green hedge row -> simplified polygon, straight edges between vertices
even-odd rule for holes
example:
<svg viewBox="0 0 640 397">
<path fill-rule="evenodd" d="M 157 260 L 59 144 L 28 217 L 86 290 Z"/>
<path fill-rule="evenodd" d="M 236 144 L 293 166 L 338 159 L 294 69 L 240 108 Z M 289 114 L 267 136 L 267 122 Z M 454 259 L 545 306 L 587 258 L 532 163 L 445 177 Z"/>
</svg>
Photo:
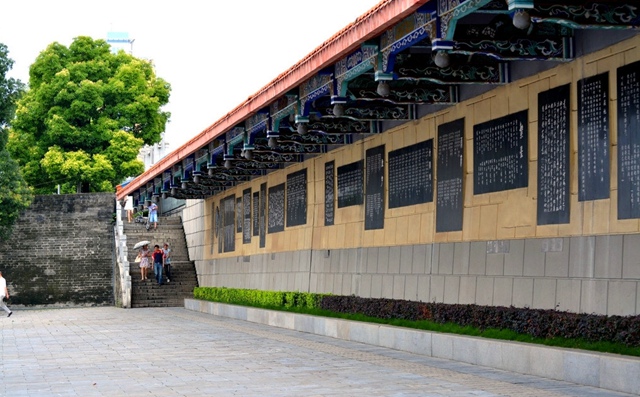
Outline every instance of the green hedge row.
<svg viewBox="0 0 640 397">
<path fill-rule="evenodd" d="M 249 306 L 278 309 L 283 308 L 318 309 L 324 294 L 320 294 L 299 292 L 268 291 L 248 289 L 236 289 L 221 287 L 196 287 L 194 290 L 194 299 Z"/>
</svg>

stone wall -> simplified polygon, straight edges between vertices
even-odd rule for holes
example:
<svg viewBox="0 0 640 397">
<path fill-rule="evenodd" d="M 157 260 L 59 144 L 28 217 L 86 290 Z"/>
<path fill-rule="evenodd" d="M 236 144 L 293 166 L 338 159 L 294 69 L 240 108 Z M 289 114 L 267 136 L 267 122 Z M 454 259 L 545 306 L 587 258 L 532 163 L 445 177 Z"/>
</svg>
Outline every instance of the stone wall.
<svg viewBox="0 0 640 397">
<path fill-rule="evenodd" d="M 110 305 L 114 304 L 113 282 L 114 268 L 113 249 L 114 245 L 113 226 L 113 215 L 115 211 L 115 195 L 110 193 L 36 196 L 30 208 L 20 217 L 8 241 L 0 242 L 0 269 L 7 280 L 12 305 L 39 306 L 83 306 Z"/>
</svg>

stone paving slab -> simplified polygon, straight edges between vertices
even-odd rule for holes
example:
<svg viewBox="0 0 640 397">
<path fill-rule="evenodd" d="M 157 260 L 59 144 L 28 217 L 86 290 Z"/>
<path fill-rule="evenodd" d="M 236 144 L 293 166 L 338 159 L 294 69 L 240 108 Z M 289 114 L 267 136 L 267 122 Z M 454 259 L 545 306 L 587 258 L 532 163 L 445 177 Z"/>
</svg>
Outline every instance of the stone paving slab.
<svg viewBox="0 0 640 397">
<path fill-rule="evenodd" d="M 527 396 L 545 397 L 568 396 L 629 396 L 624 394 L 440 359 L 421 356 L 386 348 L 278 328 L 176 308 L 121 309 L 112 307 L 93 308 L 16 310 L 11 318 L 0 317 L 0 396 L 242 396 L 450 396 L 454 397 Z"/>
</svg>

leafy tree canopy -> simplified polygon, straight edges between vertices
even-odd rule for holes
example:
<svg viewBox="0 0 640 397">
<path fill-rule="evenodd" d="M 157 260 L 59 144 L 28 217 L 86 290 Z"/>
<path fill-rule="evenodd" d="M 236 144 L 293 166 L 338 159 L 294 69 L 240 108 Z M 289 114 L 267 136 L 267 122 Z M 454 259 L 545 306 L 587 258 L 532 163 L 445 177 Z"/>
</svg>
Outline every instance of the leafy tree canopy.
<svg viewBox="0 0 640 397">
<path fill-rule="evenodd" d="M 24 84 L 18 80 L 5 77 L 13 65 L 13 61 L 8 57 L 8 50 L 5 44 L 0 43 L 0 241 L 5 240 L 9 235 L 13 225 L 18 218 L 21 212 L 29 206 L 32 198 L 31 190 L 23 179 L 17 164 L 6 149 L 8 134 L 8 126 L 14 115 L 15 103 L 24 91 Z"/>
<path fill-rule="evenodd" d="M 143 163 L 136 157 L 142 145 L 158 143 L 170 114 L 160 110 L 169 100 L 170 84 L 156 76 L 151 62 L 138 59 L 122 51 L 114 54 L 106 41 L 81 36 L 76 38 L 68 48 L 56 42 L 49 45 L 37 58 L 30 68 L 29 91 L 19 100 L 9 139 L 8 147 L 12 155 L 19 163 L 26 180 L 41 194 L 53 193 L 59 183 L 64 194 L 81 191 L 113 191 L 115 186 L 127 177 L 140 174 L 144 169 Z"/>
</svg>

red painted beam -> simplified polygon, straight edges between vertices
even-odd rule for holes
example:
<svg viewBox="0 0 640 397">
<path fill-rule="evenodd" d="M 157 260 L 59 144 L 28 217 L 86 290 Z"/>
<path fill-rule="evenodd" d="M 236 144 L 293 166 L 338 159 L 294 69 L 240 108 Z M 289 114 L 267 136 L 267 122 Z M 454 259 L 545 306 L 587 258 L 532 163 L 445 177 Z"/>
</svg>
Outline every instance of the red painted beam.
<svg viewBox="0 0 640 397">
<path fill-rule="evenodd" d="M 414 12 L 421 6 L 433 0 L 384 0 L 333 36 L 285 72 L 280 75 L 256 93 L 199 134 L 166 156 L 148 170 L 134 179 L 123 188 L 117 190 L 116 194 L 119 201 L 144 186 L 151 180 L 181 161 L 233 127 L 300 84 L 318 71 L 333 64 L 341 58 L 358 49 L 362 43 L 381 34 Z"/>
</svg>

